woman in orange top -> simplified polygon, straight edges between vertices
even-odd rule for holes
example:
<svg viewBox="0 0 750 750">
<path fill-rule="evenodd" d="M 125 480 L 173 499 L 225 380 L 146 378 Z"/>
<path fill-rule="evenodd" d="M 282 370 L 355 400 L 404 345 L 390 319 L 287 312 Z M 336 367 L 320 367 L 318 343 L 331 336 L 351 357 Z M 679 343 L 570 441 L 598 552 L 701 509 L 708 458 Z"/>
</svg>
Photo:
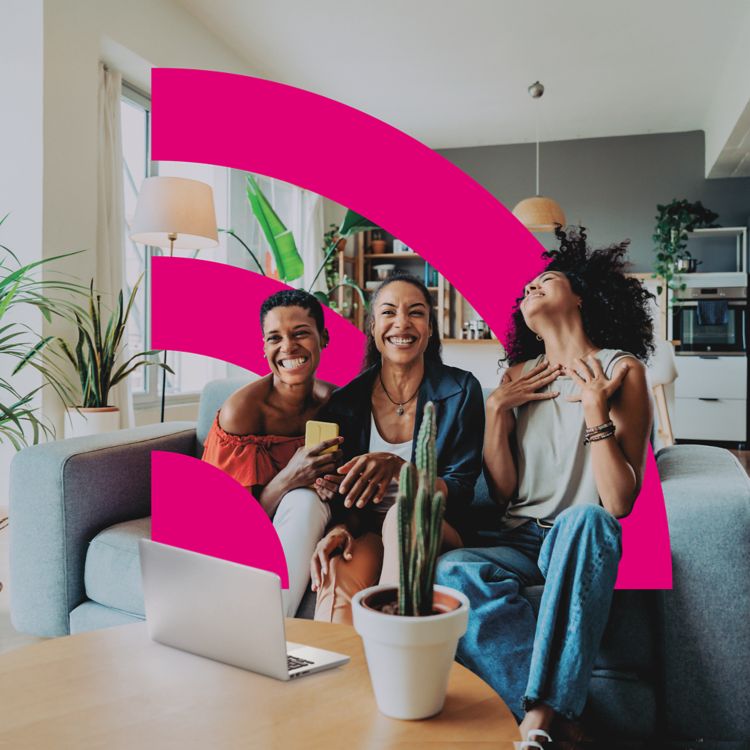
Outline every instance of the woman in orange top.
<svg viewBox="0 0 750 750">
<path fill-rule="evenodd" d="M 304 448 L 305 425 L 327 400 L 334 386 L 315 378 L 321 351 L 329 343 L 321 305 L 312 295 L 300 290 L 287 290 L 272 295 L 261 305 L 260 318 L 264 341 L 264 355 L 271 369 L 270 374 L 241 388 L 230 396 L 219 411 L 205 441 L 203 459 L 226 472 L 250 491 L 273 521 L 285 553 L 289 575 L 289 589 L 283 593 L 288 617 L 295 614 L 309 582 L 309 560 L 330 519 L 330 508 L 311 487 L 317 478 L 335 471 L 341 452 L 323 453 L 327 448 L 339 445 L 343 438 L 326 441 L 311 448 Z"/>
</svg>

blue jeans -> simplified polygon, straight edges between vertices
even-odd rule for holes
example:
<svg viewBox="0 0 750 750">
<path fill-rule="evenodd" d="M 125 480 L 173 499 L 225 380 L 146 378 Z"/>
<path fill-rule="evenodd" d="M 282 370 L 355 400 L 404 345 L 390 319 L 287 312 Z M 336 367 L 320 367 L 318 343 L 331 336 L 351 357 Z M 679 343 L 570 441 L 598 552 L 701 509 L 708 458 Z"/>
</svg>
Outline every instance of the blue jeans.
<svg viewBox="0 0 750 750">
<path fill-rule="evenodd" d="M 608 616 L 621 553 L 621 530 L 619 522 L 600 506 L 584 505 L 570 508 L 559 515 L 551 529 L 541 528 L 533 519 L 514 529 L 502 531 L 499 547 L 454 550 L 441 557 L 437 567 L 437 583 L 459 589 L 469 598 L 471 607 L 467 632 L 458 644 L 457 659 L 481 677 L 495 689 L 518 719 L 534 704 L 542 702 L 568 718 L 579 718 L 585 705 L 591 673 Z M 538 618 L 534 617 L 531 605 L 520 593 L 521 588 L 545 583 Z"/>
</svg>

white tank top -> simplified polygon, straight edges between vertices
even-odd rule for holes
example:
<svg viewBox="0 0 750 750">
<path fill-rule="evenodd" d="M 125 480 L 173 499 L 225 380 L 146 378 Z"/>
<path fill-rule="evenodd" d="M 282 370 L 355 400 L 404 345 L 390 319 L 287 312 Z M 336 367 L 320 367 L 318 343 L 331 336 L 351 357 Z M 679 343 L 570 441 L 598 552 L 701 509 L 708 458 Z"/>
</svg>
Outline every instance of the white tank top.
<svg viewBox="0 0 750 750">
<path fill-rule="evenodd" d="M 585 422 L 581 402 L 568 402 L 566 396 L 579 392 L 579 388 L 570 376 L 562 376 L 540 391 L 558 390 L 560 395 L 553 399 L 529 402 L 515 409 L 516 427 L 515 431 L 518 466 L 518 488 L 517 497 L 508 508 L 504 525 L 511 527 L 519 526 L 528 518 L 552 520 L 565 509 L 577 504 L 599 504 L 599 497 L 594 478 L 590 446 L 584 446 Z M 622 359 L 633 355 L 620 350 L 604 349 L 596 354 L 607 377 L 611 377 L 616 363 Z M 535 359 L 527 361 L 522 370 L 524 374 L 543 361 L 544 354 Z"/>
<path fill-rule="evenodd" d="M 412 452 L 412 439 L 401 443 L 389 443 L 379 433 L 374 417 L 371 414 L 371 423 L 369 447 L 368 452 L 384 452 L 393 454 L 401 458 L 406 461 L 410 461 Z M 383 514 L 393 505 L 396 500 L 398 492 L 398 481 L 392 480 L 387 489 L 382 501 L 377 506 L 373 506 L 373 509 L 378 515 Z"/>
</svg>

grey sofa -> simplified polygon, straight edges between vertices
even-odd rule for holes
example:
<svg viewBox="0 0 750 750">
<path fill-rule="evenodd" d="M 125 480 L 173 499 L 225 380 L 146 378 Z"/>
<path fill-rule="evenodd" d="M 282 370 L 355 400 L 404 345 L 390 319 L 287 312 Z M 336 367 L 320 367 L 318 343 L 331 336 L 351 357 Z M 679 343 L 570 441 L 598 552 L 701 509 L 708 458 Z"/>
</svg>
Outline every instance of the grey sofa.
<svg viewBox="0 0 750 750">
<path fill-rule="evenodd" d="M 605 747 L 750 748 L 750 495 L 750 482 L 736 459 L 723 449 L 701 446 L 678 446 L 662 450 L 657 457 L 668 510 L 674 569 L 673 591 L 617 591 L 591 685 L 585 722 Z M 157 449 L 198 456 L 211 421 L 226 396 L 247 380 L 235 379 L 209 383 L 202 396 L 198 423 L 170 423 L 94 437 L 55 442 L 26 449 L 16 456 L 11 467 L 11 610 L 13 625 L 20 631 L 43 636 L 56 636 L 144 619 L 136 540 L 150 534 L 150 452 Z M 477 487 L 477 504 L 487 510 L 487 486 L 481 479 Z M 534 607 L 539 603 L 542 586 L 524 591 Z M 309 597 L 297 615 L 310 615 Z"/>
</svg>

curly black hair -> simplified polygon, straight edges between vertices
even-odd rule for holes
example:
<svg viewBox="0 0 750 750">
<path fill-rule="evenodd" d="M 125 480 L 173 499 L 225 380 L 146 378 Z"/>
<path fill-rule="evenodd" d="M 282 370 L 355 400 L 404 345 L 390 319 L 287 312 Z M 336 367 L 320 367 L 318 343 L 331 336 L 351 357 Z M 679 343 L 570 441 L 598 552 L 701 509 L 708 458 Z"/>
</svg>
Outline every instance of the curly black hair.
<svg viewBox="0 0 750 750">
<path fill-rule="evenodd" d="M 592 252 L 588 246 L 585 227 L 569 227 L 567 232 L 559 226 L 555 231 L 560 247 L 543 253 L 542 257 L 551 260 L 544 270 L 562 272 L 569 281 L 573 292 L 582 299 L 581 314 L 585 333 L 597 348 L 609 348 L 625 350 L 645 361 L 653 350 L 653 325 L 649 312 L 649 301 L 655 296 L 646 290 L 638 279 L 626 276 L 628 240 Z M 527 326 L 520 308 L 521 297 L 516 300 L 507 341 L 507 363 L 513 364 L 535 358 L 544 352 L 544 345 Z"/>
<path fill-rule="evenodd" d="M 325 328 L 323 309 L 320 302 L 311 294 L 303 290 L 291 289 L 279 291 L 271 295 L 263 301 L 260 310 L 260 323 L 262 329 L 267 313 L 271 310 L 277 307 L 287 307 L 296 306 L 305 309 L 313 319 L 319 333 L 323 332 Z"/>
<path fill-rule="evenodd" d="M 381 357 L 372 334 L 373 311 L 376 300 L 383 289 L 394 282 L 403 282 L 411 284 L 421 291 L 429 310 L 429 321 L 432 328 L 432 332 L 424 356 L 426 360 L 442 364 L 441 349 L 442 349 L 436 313 L 432 305 L 432 299 L 429 291 L 423 282 L 415 276 L 404 272 L 395 272 L 387 277 L 374 293 L 370 302 L 370 308 L 366 321 L 365 330 L 367 337 L 365 354 L 362 365 L 362 371 L 381 363 Z"/>
</svg>

